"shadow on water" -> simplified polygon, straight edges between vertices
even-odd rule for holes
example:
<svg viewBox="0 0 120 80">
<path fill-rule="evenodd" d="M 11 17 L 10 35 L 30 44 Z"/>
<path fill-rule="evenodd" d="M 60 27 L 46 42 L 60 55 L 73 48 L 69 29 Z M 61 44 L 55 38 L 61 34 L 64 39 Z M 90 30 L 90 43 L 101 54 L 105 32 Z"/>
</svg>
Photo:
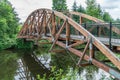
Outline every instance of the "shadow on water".
<svg viewBox="0 0 120 80">
<path fill-rule="evenodd" d="M 24 62 L 28 67 L 28 68 L 32 74 L 36 79 L 37 75 L 41 75 L 39 76 L 44 77 L 46 73 L 46 76 L 49 76 L 51 72 L 50 71 L 47 67 L 46 69 L 46 65 L 45 67 L 43 63 L 41 63 L 41 62 L 36 56 L 36 54 L 35 56 L 32 52 L 31 54 L 24 54 L 24 57 L 22 58 Z"/>
<path fill-rule="evenodd" d="M 46 76 L 50 75 L 50 70 L 43 65 L 36 56 L 37 55 L 35 55 L 30 51 L 31 52 L 27 51 L 28 52 L 24 51 L 26 52 L 22 51 L 13 51 L 3 50 L 5 51 L 0 51 L 0 80 L 35 80 L 36 76 L 39 75 L 42 77 L 43 77 L 45 73 L 46 74 Z"/>
</svg>

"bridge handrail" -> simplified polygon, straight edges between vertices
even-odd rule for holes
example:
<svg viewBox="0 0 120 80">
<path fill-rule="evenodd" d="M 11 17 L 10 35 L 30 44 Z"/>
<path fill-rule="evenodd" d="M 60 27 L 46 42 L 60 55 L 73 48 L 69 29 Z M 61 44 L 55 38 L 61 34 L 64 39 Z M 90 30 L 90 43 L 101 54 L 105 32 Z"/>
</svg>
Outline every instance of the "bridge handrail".
<svg viewBox="0 0 120 80">
<path fill-rule="evenodd" d="M 71 11 L 69 13 L 73 15 L 76 15 L 81 17 L 84 18 L 91 20 L 97 23 L 98 24 L 102 25 L 103 24 L 108 24 L 102 20 L 89 15 L 83 13 Z M 118 34 L 120 34 L 120 29 L 114 26 L 112 27 L 112 31 Z M 105 25 L 108 29 L 109 29 L 109 25 Z"/>
</svg>

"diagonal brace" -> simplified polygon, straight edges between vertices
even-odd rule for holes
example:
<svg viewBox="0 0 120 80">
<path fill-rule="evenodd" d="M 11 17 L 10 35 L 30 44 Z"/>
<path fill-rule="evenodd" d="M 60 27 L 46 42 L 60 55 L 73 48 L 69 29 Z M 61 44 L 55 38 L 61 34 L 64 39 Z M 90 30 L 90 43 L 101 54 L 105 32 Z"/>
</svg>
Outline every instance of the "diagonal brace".
<svg viewBox="0 0 120 80">
<path fill-rule="evenodd" d="M 80 59 L 79 60 L 77 65 L 80 65 L 81 62 L 84 57 L 87 50 L 89 46 L 90 40 L 91 39 L 89 39 L 86 45 L 82 55 Z"/>
<path fill-rule="evenodd" d="M 51 51 L 59 37 L 61 32 L 62 32 L 65 26 L 66 22 L 65 20 L 62 26 L 56 35 L 55 40 L 52 45 L 49 51 Z"/>
</svg>

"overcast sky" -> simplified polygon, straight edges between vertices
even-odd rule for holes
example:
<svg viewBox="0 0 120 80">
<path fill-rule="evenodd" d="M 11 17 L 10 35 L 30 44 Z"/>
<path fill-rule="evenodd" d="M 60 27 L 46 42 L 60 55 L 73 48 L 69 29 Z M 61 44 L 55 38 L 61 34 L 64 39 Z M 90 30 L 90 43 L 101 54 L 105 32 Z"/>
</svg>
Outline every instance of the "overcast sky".
<svg viewBox="0 0 120 80">
<path fill-rule="evenodd" d="M 52 0 L 8 0 L 13 4 L 13 8 L 14 6 L 17 13 L 18 13 L 19 17 L 23 23 L 24 20 L 25 22 L 25 20 L 30 13 L 34 10 L 40 8 L 47 8 L 51 9 L 52 5 Z M 120 18 L 120 0 L 97 0 L 97 4 L 98 3 L 101 5 L 102 9 L 103 9 L 108 12 L 109 12 L 112 17 L 112 18 L 117 19 L 115 18 Z M 79 5 L 81 4 L 83 7 L 86 7 L 85 0 L 76 0 L 78 6 Z M 71 9 L 73 4 L 74 0 L 67 0 L 67 5 L 69 9 Z"/>
</svg>

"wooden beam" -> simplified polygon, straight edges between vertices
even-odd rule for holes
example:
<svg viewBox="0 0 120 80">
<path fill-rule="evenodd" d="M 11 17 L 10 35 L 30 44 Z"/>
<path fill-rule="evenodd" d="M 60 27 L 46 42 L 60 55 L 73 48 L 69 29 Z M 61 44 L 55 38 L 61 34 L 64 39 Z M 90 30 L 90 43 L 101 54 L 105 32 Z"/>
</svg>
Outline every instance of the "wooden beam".
<svg viewBox="0 0 120 80">
<path fill-rule="evenodd" d="M 70 14 L 72 14 L 77 15 L 82 17 L 93 21 L 99 24 L 101 24 L 106 23 L 104 21 L 94 17 L 90 16 L 89 15 L 78 12 L 71 11 Z M 113 26 L 112 31 L 113 31 L 118 34 L 120 34 L 120 29 L 118 29 L 118 28 Z M 109 25 L 105 25 L 108 29 L 109 29 Z"/>
<path fill-rule="evenodd" d="M 32 35 L 32 33 L 35 33 L 35 28 L 37 31 L 36 26 L 36 24 L 40 22 L 37 22 L 40 20 L 38 19 L 42 16 L 38 16 L 40 15 L 38 10 L 37 12 L 36 10 L 36 14 L 34 14 L 35 16 L 34 15 L 34 20 L 32 22 L 33 24 L 31 26 L 30 30 L 31 30 L 29 34 Z M 38 18 L 36 21 L 37 16 Z"/>
<path fill-rule="evenodd" d="M 52 44 L 52 42 L 39 42 L 39 44 Z"/>
<path fill-rule="evenodd" d="M 51 24 L 52 18 L 52 14 L 51 14 L 49 19 L 48 19 L 46 24 L 47 26 L 50 22 Z"/>
<path fill-rule="evenodd" d="M 84 67 L 92 65 L 89 63 L 81 63 L 80 66 Z"/>
<path fill-rule="evenodd" d="M 104 64 L 100 62 L 95 59 L 92 59 L 91 63 L 96 66 L 111 74 L 117 78 L 120 79 L 120 71 L 117 71 L 111 68 Z M 84 54 L 80 51 L 73 48 L 68 48 L 69 51 L 80 57 L 82 56 L 80 55 Z M 65 48 L 65 44 L 61 42 L 57 41 L 56 44 L 64 48 Z M 90 57 L 87 55 L 85 55 L 84 58 L 84 60 L 89 61 Z M 49 38 L 49 40 L 50 40 L 50 39 Z"/>
<path fill-rule="evenodd" d="M 103 28 L 99 27 L 98 36 L 102 35 L 101 34 L 102 29 Z"/>
<path fill-rule="evenodd" d="M 37 37 L 39 38 L 41 30 L 43 30 L 41 28 L 43 21 L 44 9 L 43 11 L 40 16 L 40 13 L 39 16 L 37 29 L 37 32 L 38 36 Z M 41 19 L 42 17 L 42 21 Z"/>
<path fill-rule="evenodd" d="M 120 61 L 115 55 L 112 51 L 111 53 L 111 50 L 110 50 L 104 45 L 99 41 L 98 40 L 94 38 L 94 40 L 93 44 L 106 56 L 116 67 L 120 70 Z"/>
<path fill-rule="evenodd" d="M 47 20 L 46 22 L 47 15 L 46 10 L 43 17 L 43 32 L 45 37 L 46 33 L 47 29 L 46 31 L 47 28 L 47 23 L 46 25 Z"/>
<path fill-rule="evenodd" d="M 70 45 L 68 46 L 70 47 L 74 47 L 79 45 L 85 43 L 84 41 L 80 41 L 78 42 L 77 40 L 77 42 Z"/>
<path fill-rule="evenodd" d="M 56 28 L 55 19 L 55 15 L 53 11 L 52 13 L 52 35 L 55 36 L 56 32 Z"/>
<path fill-rule="evenodd" d="M 80 34 L 82 34 L 86 37 L 91 37 L 94 41 L 93 42 L 94 46 L 96 46 L 105 56 L 111 60 L 114 65 L 115 63 L 115 65 L 120 71 L 120 60 L 115 56 L 113 52 L 109 50 L 106 46 L 97 39 L 90 33 L 82 27 L 82 26 L 75 22 L 71 19 L 59 12 L 55 12 L 56 16 L 60 16 L 58 17 L 65 19 L 67 18 L 70 25 L 71 25 L 80 32 L 82 33 Z"/>
<path fill-rule="evenodd" d="M 31 21 L 31 24 L 26 28 L 29 28 L 29 35 L 31 35 L 32 31 L 32 27 L 34 26 L 34 22 L 36 17 L 36 13 L 35 12 Z M 26 30 L 25 30 L 23 34 L 25 34 Z"/>
<path fill-rule="evenodd" d="M 77 65 L 80 65 L 82 60 L 84 57 L 89 45 L 90 41 L 89 39 L 88 41 L 82 54 L 79 60 Z"/>
<path fill-rule="evenodd" d="M 70 38 L 70 26 L 67 20 L 66 22 L 66 46 L 70 45 L 69 44 Z"/>
<path fill-rule="evenodd" d="M 55 37 L 55 40 L 52 45 L 50 49 L 50 51 L 51 51 L 56 43 L 56 42 L 58 39 L 60 35 L 60 34 L 63 30 L 65 26 L 66 22 L 65 20 L 62 26 L 58 32 Z"/>
<path fill-rule="evenodd" d="M 92 40 L 91 38 L 89 45 L 89 55 L 92 60 L 95 56 L 94 55 L 94 45 L 92 44 Z"/>
<path fill-rule="evenodd" d="M 79 24 L 81 25 L 83 22 L 83 17 L 81 16 L 79 16 Z"/>
<path fill-rule="evenodd" d="M 64 49 L 53 49 L 55 50 L 51 50 L 51 52 L 59 53 L 67 51 Z"/>
<path fill-rule="evenodd" d="M 28 36 L 18 36 L 18 38 L 27 38 L 25 39 L 29 38 L 28 39 L 34 38 L 32 39 L 36 38 L 34 36 L 30 36 L 26 35 Z"/>
</svg>

